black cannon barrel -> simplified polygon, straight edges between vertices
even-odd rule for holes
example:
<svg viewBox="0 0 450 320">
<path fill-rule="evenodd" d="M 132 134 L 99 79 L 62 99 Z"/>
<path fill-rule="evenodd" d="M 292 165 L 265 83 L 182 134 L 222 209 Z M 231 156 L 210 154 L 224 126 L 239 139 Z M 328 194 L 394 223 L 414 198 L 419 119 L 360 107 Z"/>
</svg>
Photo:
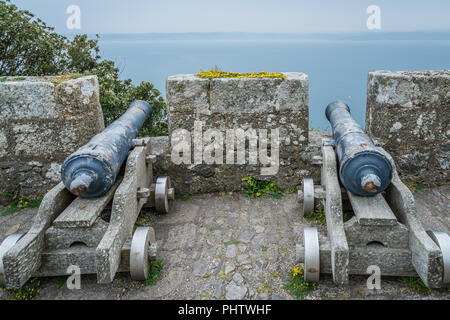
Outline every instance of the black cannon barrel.
<svg viewBox="0 0 450 320">
<path fill-rule="evenodd" d="M 128 154 L 129 150 L 134 147 L 133 142 L 145 121 L 151 114 L 152 110 L 149 104 L 144 101 L 137 100 L 132 103 L 124 114 L 118 119 L 112 123 L 100 133 L 93 137 L 88 143 L 66 158 L 61 169 L 61 174 L 62 180 L 67 188 L 75 195 L 87 198 L 91 198 L 101 196 L 109 190 L 115 181 L 122 165 Z"/>
<path fill-rule="evenodd" d="M 392 167 L 388 159 L 381 153 L 376 148 L 372 140 L 356 122 L 350 114 L 350 109 L 347 104 L 341 101 L 336 101 L 329 104 L 326 109 L 326 116 L 332 125 L 333 137 L 340 167 L 339 172 L 340 180 L 346 189 L 357 195 L 364 196 L 376 195 L 386 189 L 390 183 L 392 178 Z"/>
</svg>

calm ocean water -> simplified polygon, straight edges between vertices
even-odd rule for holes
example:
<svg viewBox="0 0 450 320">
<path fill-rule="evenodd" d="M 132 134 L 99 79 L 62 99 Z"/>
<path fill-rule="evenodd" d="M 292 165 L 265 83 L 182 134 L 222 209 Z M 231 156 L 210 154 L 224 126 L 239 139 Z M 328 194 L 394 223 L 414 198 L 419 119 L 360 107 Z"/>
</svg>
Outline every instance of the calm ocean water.
<svg viewBox="0 0 450 320">
<path fill-rule="evenodd" d="M 121 78 L 132 78 L 134 83 L 145 81 L 152 81 L 165 97 L 165 81 L 168 76 L 179 73 L 196 73 L 217 66 L 222 70 L 241 72 L 256 72 L 264 70 L 273 72 L 294 71 L 309 74 L 310 84 L 310 126 L 328 131 L 330 127 L 324 115 L 325 106 L 330 102 L 339 99 L 348 103 L 356 120 L 364 126 L 366 102 L 366 92 L 367 72 L 374 70 L 403 70 L 450 69 L 450 42 L 449 38 L 437 40 L 401 40 L 327 39 L 295 39 L 279 37 L 268 39 L 261 37 L 238 39 L 226 39 L 216 40 L 210 37 L 203 39 L 195 37 L 186 40 L 181 37 L 164 39 L 156 38 L 117 36 L 109 35 L 100 39 L 101 56 L 115 61 L 122 71 Z"/>
</svg>

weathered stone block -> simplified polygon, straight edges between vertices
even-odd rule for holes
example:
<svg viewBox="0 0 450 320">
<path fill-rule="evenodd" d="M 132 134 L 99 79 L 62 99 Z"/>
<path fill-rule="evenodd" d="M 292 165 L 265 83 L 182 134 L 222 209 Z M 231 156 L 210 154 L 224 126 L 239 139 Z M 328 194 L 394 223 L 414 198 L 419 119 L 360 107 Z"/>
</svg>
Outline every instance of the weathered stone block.
<svg viewBox="0 0 450 320">
<path fill-rule="evenodd" d="M 28 81 L 4 81 L 0 86 L 0 119 L 10 119 L 14 120 L 19 119 L 54 119 L 58 117 L 58 109 L 54 98 L 53 91 L 54 85 L 50 82 L 43 81 L 37 82 L 35 78 L 26 78 Z"/>
<path fill-rule="evenodd" d="M 190 161 L 175 165 L 167 165 L 171 177 L 180 177 L 181 190 L 192 193 L 237 190 L 242 188 L 242 178 L 250 175 L 259 179 L 274 180 L 283 188 L 289 188 L 301 183 L 301 177 L 314 171 L 301 157 L 301 152 L 308 146 L 308 78 L 306 74 L 289 72 L 284 74 L 287 79 L 275 78 L 227 78 L 203 79 L 193 75 L 175 75 L 167 79 L 167 93 L 169 133 L 173 139 L 173 133 L 183 129 L 190 135 L 191 154 L 186 158 Z M 215 138 L 209 139 L 211 130 L 216 130 L 222 136 L 216 141 L 222 145 L 223 157 L 211 164 L 206 162 L 203 151 L 211 143 L 216 142 Z M 279 153 L 278 168 L 264 172 L 261 168 L 268 168 L 267 164 L 263 164 L 260 146 L 267 144 L 267 156 L 273 157 L 272 151 Z M 238 149 L 236 137 L 240 134 L 246 135 L 245 164 L 237 160 Z M 276 144 L 272 139 L 272 133 L 279 131 L 279 151 L 271 150 Z M 253 154 L 248 143 L 250 135 L 257 140 Z M 195 152 L 199 150 L 202 158 L 200 163 Z M 256 163 L 249 160 L 251 155 L 257 158 Z M 232 134 L 235 140 L 233 142 L 228 134 Z M 177 144 L 172 139 L 170 144 Z"/>
<path fill-rule="evenodd" d="M 67 156 L 81 146 L 88 142 L 92 136 L 101 131 L 104 127 L 102 110 L 99 101 L 98 82 L 96 76 L 89 76 L 72 79 L 68 76 L 56 77 L 10 77 L 0 84 L 0 191 L 18 192 L 20 196 L 31 198 L 40 196 L 60 181 L 60 165 Z"/>
<path fill-rule="evenodd" d="M 202 113 L 210 114 L 209 105 L 209 93 L 210 81 L 207 79 L 202 79 L 191 74 L 180 74 L 178 75 L 170 76 L 166 82 L 168 112 L 179 112 Z"/>
<path fill-rule="evenodd" d="M 46 172 L 45 174 L 45 178 L 52 182 L 56 183 L 55 184 L 60 182 L 61 180 L 61 164 L 55 163 L 50 163 L 49 167 Z"/>
<path fill-rule="evenodd" d="M 79 145 L 78 137 L 77 137 L 75 129 L 71 127 L 60 126 L 59 128 L 53 125 L 53 123 L 49 123 L 45 124 L 26 124 L 16 125 L 13 129 L 15 144 L 15 157 L 45 157 L 49 159 L 60 159 L 64 156 L 74 151 Z"/>
<path fill-rule="evenodd" d="M 306 74 L 289 72 L 284 74 L 287 79 L 275 78 L 226 78 L 212 79 L 210 89 L 210 106 L 211 112 L 228 113 L 258 113 L 262 112 L 266 113 L 287 110 L 291 111 L 295 110 L 302 113 L 307 116 L 308 100 L 308 78 Z"/>
<path fill-rule="evenodd" d="M 450 73 L 447 69 L 442 71 L 405 71 L 401 72 L 381 71 L 370 72 L 368 78 L 366 120 L 366 130 L 374 138 L 378 140 L 385 149 L 391 153 L 398 166 L 398 170 L 404 178 L 417 182 L 433 184 L 447 182 L 450 165 L 450 147 L 448 143 L 450 136 L 450 119 L 448 115 L 450 111 Z"/>
<path fill-rule="evenodd" d="M 6 156 L 8 152 L 8 144 L 7 139 L 5 135 L 1 130 L 0 132 L 0 158 Z"/>
</svg>

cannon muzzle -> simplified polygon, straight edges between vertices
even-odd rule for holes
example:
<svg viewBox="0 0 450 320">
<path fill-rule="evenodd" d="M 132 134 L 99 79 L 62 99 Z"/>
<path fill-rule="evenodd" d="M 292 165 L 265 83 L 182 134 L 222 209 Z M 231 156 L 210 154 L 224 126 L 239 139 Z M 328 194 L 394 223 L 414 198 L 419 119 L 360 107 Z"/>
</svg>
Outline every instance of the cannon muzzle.
<svg viewBox="0 0 450 320">
<path fill-rule="evenodd" d="M 66 188 L 70 190 L 74 195 L 86 198 L 91 198 L 101 196 L 111 188 L 115 181 L 122 165 L 128 154 L 129 150 L 134 147 L 133 142 L 145 121 L 151 114 L 152 110 L 149 104 L 144 101 L 136 100 L 130 106 L 124 114 L 118 119 L 112 123 L 100 133 L 93 137 L 88 143 L 66 158 L 61 169 L 61 176 Z"/>
<path fill-rule="evenodd" d="M 340 180 L 346 189 L 357 195 L 364 196 L 375 195 L 385 190 L 390 183 L 392 178 L 392 167 L 388 159 L 381 153 L 376 148 L 372 140 L 356 122 L 350 114 L 350 109 L 347 104 L 341 101 L 337 101 L 329 104 L 326 109 L 326 116 L 332 125 L 333 137 L 340 167 L 339 172 Z"/>
</svg>

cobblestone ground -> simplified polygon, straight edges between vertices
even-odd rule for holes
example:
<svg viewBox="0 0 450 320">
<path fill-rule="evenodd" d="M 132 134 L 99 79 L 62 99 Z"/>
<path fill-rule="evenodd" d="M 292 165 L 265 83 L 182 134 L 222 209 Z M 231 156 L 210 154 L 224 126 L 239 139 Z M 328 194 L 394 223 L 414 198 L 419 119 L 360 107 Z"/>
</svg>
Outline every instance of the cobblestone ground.
<svg viewBox="0 0 450 320">
<path fill-rule="evenodd" d="M 62 277 L 41 279 L 41 290 L 38 299 L 295 299 L 284 287 L 289 268 L 295 265 L 295 244 L 302 242 L 303 227 L 315 224 L 305 220 L 299 215 L 301 207 L 295 194 L 289 194 L 280 199 L 269 197 L 250 199 L 241 194 L 215 194 L 174 201 L 172 213 L 165 215 L 156 215 L 150 211 L 140 213 L 139 223 L 154 225 L 159 249 L 157 258 L 163 261 L 162 278 L 153 286 L 131 281 L 129 274 L 118 274 L 112 284 L 104 285 L 97 284 L 95 276 L 82 276 L 82 290 L 70 290 L 65 287 L 66 279 Z M 399 277 L 382 277 L 382 290 L 371 292 L 366 289 L 366 276 L 351 276 L 349 284 L 343 287 L 335 286 L 329 275 L 321 275 L 321 280 L 316 290 L 309 293 L 305 299 L 450 299 L 450 293 L 446 290 L 434 290 L 426 295 L 413 292 Z M 438 188 L 423 190 L 415 193 L 419 214 L 425 227 L 448 232 L 450 223 L 450 185 Z M 8 231 L 25 230 L 30 227 L 30 220 L 37 209 L 26 209 L 12 215 L 0 218 L 0 242 Z M 0 297 L 6 299 L 9 293 L 0 289 Z M 318 226 L 322 234 L 326 233 L 325 226 Z"/>
</svg>

